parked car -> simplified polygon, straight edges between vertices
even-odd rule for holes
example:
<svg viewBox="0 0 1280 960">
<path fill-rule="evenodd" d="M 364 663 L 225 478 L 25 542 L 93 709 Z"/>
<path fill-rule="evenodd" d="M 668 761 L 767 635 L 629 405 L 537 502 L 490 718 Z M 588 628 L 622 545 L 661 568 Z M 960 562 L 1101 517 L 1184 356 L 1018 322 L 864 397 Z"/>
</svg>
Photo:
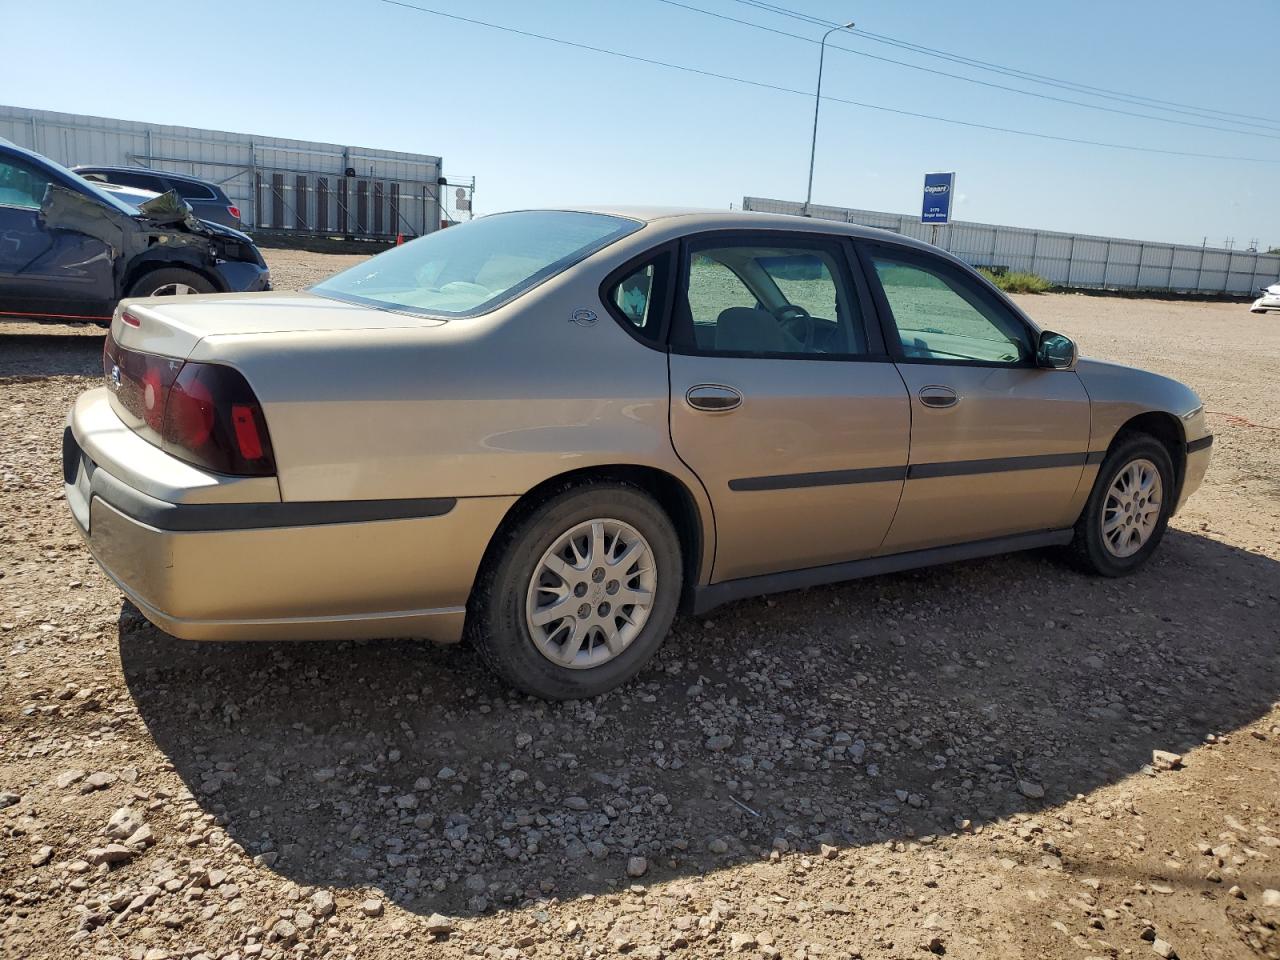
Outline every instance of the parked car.
<svg viewBox="0 0 1280 960">
<path fill-rule="evenodd" d="M 183 293 L 254 292 L 269 289 L 269 272 L 261 255 L 248 236 L 225 226 L 203 222 L 172 192 L 134 205 L 136 198 L 87 181 L 42 156 L 0 140 L 0 316 L 40 320 L 53 319 L 108 322 L 120 298 Z"/>
<path fill-rule="evenodd" d="M 1258 313 L 1264 313 L 1270 310 L 1280 310 L 1280 283 L 1276 283 L 1261 290 L 1260 295 L 1251 305 L 1251 312 Z"/>
<path fill-rule="evenodd" d="M 737 598 L 1035 547 L 1063 546 L 1082 568 L 1108 577 L 1134 572 L 1159 544 L 1170 516 L 1202 483 L 1212 444 L 1198 396 L 1176 380 L 1078 356 L 1070 338 L 1041 328 L 964 263 L 927 244 L 853 225 L 784 216 L 595 209 L 517 212 L 490 216 L 402 245 L 298 293 L 127 303 L 114 318 L 104 360 L 106 383 L 76 400 L 64 438 L 66 501 L 94 556 L 147 618 L 170 634 L 191 639 L 340 638 L 413 635 L 450 643 L 468 634 L 504 680 L 538 697 L 569 698 L 596 695 L 634 676 L 662 642 L 679 607 L 698 614 Z"/>
<path fill-rule="evenodd" d="M 141 167 L 130 166 L 124 167 L 96 165 L 80 165 L 72 168 L 73 172 L 89 180 L 162 194 L 172 190 L 190 205 L 196 216 L 205 221 L 217 223 L 239 230 L 243 229 L 240 210 L 230 199 L 221 186 L 193 177 Z"/>
</svg>

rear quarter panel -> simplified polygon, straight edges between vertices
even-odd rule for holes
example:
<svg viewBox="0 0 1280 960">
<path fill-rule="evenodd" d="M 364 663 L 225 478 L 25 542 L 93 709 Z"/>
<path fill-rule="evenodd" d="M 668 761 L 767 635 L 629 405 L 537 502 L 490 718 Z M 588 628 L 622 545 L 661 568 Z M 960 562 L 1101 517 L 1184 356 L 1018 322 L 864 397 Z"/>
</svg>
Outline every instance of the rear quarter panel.
<svg viewBox="0 0 1280 960">
<path fill-rule="evenodd" d="M 277 462 L 282 500 L 315 500 L 519 496 L 548 479 L 577 469 L 620 464 L 654 467 L 674 476 L 690 491 L 702 517 L 704 552 L 714 545 L 710 508 L 699 482 L 675 455 L 668 427 L 667 354 L 637 342 L 604 310 L 597 287 L 617 259 L 598 256 L 489 315 L 404 327 L 208 336 L 197 344 L 189 359 L 226 362 L 242 370 L 262 403 Z M 569 319 L 581 307 L 593 311 L 599 320 L 584 326 Z M 403 316 L 379 314 L 398 324 Z"/>
</svg>

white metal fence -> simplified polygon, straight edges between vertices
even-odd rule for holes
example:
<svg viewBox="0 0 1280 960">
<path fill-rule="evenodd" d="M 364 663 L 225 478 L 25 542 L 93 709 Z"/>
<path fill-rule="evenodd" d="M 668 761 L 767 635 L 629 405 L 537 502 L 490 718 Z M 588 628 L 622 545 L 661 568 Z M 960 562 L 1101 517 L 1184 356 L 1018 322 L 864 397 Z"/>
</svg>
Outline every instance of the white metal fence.
<svg viewBox="0 0 1280 960">
<path fill-rule="evenodd" d="M 959 221 L 935 228 L 910 215 L 816 205 L 809 207 L 813 217 L 880 228 L 936 244 L 971 265 L 1031 272 L 1063 287 L 1249 295 L 1280 279 L 1280 255 L 1225 249 L 1132 240 Z M 743 200 L 743 210 L 800 215 L 804 204 L 798 202 L 748 197 Z"/>
<path fill-rule="evenodd" d="M 389 238 L 398 234 L 419 235 L 438 229 L 442 220 L 454 219 L 441 192 L 454 190 L 441 182 L 441 158 L 434 156 L 72 114 L 0 105 L 0 136 L 68 166 L 83 164 L 135 166 L 194 176 L 220 185 L 239 208 L 246 226 L 299 232 Z"/>
</svg>

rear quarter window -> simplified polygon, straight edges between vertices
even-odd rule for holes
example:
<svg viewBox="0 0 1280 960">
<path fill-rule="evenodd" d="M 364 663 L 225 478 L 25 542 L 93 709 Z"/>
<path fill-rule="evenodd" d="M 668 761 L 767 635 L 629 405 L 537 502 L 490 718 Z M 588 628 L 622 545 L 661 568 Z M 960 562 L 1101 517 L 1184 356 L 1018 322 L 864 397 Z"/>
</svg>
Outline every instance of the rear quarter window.
<svg viewBox="0 0 1280 960">
<path fill-rule="evenodd" d="M 169 180 L 173 188 L 183 200 L 215 200 L 219 199 L 215 190 L 206 184 L 176 179 Z"/>
</svg>

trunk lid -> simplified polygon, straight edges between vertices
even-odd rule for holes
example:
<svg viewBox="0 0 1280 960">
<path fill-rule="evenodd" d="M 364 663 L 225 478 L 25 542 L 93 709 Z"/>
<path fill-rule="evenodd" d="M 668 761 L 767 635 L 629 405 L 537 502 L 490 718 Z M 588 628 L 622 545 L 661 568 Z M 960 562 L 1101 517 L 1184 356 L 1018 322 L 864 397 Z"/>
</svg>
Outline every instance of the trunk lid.
<svg viewBox="0 0 1280 960">
<path fill-rule="evenodd" d="M 201 340 L 210 336 L 282 333 L 301 331 L 367 330 L 395 328 L 421 328 L 441 325 L 444 321 L 392 312 L 320 297 L 309 293 L 267 292 L 167 297 L 124 302 L 127 312 L 138 321 L 137 327 L 121 320 L 122 309 L 112 323 L 112 334 L 120 345 L 129 349 L 166 357 L 186 359 Z"/>
</svg>

